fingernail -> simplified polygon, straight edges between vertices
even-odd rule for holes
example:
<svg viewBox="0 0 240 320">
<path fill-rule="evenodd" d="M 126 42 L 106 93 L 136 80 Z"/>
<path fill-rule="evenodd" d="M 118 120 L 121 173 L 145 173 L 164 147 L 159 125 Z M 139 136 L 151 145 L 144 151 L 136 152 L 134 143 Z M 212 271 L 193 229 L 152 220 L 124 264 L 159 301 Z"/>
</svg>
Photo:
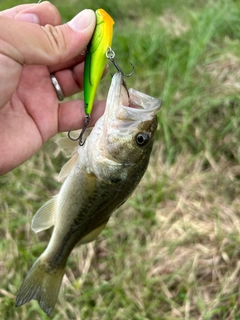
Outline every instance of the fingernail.
<svg viewBox="0 0 240 320">
<path fill-rule="evenodd" d="M 93 23 L 95 23 L 95 19 L 96 19 L 94 11 L 87 9 L 86 9 L 82 11 L 70 21 L 68 23 L 69 26 L 76 31 L 84 30 L 85 29 L 90 25 Z"/>
<path fill-rule="evenodd" d="M 23 13 L 25 14 L 21 14 L 17 15 L 16 19 L 19 20 L 32 23 L 39 24 L 40 22 L 38 16 L 36 14 L 28 13 Z"/>
</svg>

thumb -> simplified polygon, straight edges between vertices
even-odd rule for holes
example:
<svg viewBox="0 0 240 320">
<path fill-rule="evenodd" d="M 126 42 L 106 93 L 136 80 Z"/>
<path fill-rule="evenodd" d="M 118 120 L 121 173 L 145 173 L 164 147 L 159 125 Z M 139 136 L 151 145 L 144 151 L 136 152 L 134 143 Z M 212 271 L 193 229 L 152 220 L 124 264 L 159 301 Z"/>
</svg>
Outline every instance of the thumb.
<svg viewBox="0 0 240 320">
<path fill-rule="evenodd" d="M 96 22 L 96 19 L 94 11 L 86 9 L 81 12 L 69 22 L 65 24 L 57 26 L 47 25 L 43 27 L 39 25 L 21 21 L 9 19 L 10 18 L 0 17 L 0 56 L 2 54 L 14 60 L 22 65 L 25 64 L 35 64 L 52 66 L 69 60 L 80 54 L 88 44 L 93 34 Z"/>
</svg>

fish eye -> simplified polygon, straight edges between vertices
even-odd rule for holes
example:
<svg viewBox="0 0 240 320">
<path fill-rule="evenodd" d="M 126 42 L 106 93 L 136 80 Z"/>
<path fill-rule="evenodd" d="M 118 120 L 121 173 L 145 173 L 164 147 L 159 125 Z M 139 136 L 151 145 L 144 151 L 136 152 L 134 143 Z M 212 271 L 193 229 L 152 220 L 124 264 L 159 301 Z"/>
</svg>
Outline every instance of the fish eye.
<svg viewBox="0 0 240 320">
<path fill-rule="evenodd" d="M 138 146 L 145 146 L 148 142 L 150 138 L 149 134 L 147 133 L 140 133 L 136 135 L 136 142 Z"/>
</svg>

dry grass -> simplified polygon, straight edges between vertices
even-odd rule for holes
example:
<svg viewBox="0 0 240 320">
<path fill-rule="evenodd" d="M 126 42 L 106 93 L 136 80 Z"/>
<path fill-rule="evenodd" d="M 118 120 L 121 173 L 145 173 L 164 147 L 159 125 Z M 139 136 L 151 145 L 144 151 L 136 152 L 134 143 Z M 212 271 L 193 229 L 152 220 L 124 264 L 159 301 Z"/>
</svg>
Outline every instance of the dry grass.
<svg viewBox="0 0 240 320">
<path fill-rule="evenodd" d="M 234 319 L 235 311 L 239 306 L 238 298 L 240 267 L 239 261 L 240 253 L 239 248 L 240 214 L 239 210 L 240 206 L 240 188 L 239 181 L 235 178 L 240 176 L 240 165 L 233 166 L 230 162 L 223 159 L 217 163 L 213 163 L 209 169 L 203 171 L 203 164 L 207 161 L 213 162 L 213 159 L 209 159 L 209 155 L 203 154 L 193 159 L 192 155 L 182 154 L 171 168 L 162 162 L 160 153 L 156 164 L 150 167 L 157 177 L 164 175 L 167 183 L 164 187 L 173 195 L 174 199 L 166 199 L 158 204 L 156 213 L 157 225 L 153 228 L 151 239 L 148 244 L 149 250 L 149 258 L 154 262 L 149 271 L 150 276 L 158 276 L 164 279 L 164 275 L 173 274 L 172 284 L 162 282 L 162 289 L 169 300 L 174 299 L 179 293 L 180 286 L 185 285 L 185 301 L 181 307 L 173 310 L 172 316 L 179 316 L 184 319 L 208 319 L 206 315 L 228 303 L 227 300 L 233 299 L 234 293 L 236 293 L 235 299 L 225 316 L 216 316 L 210 319 Z"/>
<path fill-rule="evenodd" d="M 180 37 L 181 36 L 188 31 L 189 27 L 186 23 L 170 10 L 168 9 L 164 12 L 163 12 L 159 18 L 159 20 L 162 25 L 166 31 L 170 36 Z"/>
<path fill-rule="evenodd" d="M 215 94 L 217 93 L 220 96 L 235 94 L 236 92 L 240 90 L 240 61 L 239 57 L 234 54 L 228 52 L 228 53 L 223 54 L 216 60 L 209 63 L 205 67 L 205 69 L 211 78 L 212 84 L 211 88 L 216 91 Z M 205 73 L 204 70 L 201 74 Z"/>
</svg>

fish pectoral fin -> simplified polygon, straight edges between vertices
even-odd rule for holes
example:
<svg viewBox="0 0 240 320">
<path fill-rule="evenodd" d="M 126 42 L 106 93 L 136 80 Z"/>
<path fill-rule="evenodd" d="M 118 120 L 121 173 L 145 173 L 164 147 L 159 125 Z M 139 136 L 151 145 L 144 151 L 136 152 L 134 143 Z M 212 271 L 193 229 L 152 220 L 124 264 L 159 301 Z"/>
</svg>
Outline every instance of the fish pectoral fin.
<svg viewBox="0 0 240 320">
<path fill-rule="evenodd" d="M 104 223 L 93 230 L 86 235 L 79 241 L 78 245 L 85 244 L 92 241 L 96 240 L 97 237 L 102 231 L 105 227 L 108 221 L 108 218 Z"/>
<path fill-rule="evenodd" d="M 57 301 L 58 296 L 62 280 L 65 270 L 65 266 L 56 268 L 53 269 L 49 264 L 40 257 L 34 264 L 28 273 L 19 290 L 16 297 L 16 306 L 22 305 L 32 300 L 37 300 L 42 310 L 43 310 L 49 317 Z"/>
<path fill-rule="evenodd" d="M 77 153 L 79 146 L 79 142 L 78 138 L 82 130 L 74 130 L 76 131 L 71 131 L 71 135 L 73 139 L 77 139 L 76 140 L 72 140 L 68 137 L 63 137 L 56 140 L 56 143 L 59 147 L 64 153 L 67 157 L 69 157 L 73 156 L 73 154 Z M 87 137 L 89 136 L 93 128 L 94 127 L 88 126 L 84 133 L 84 136 Z"/>
<path fill-rule="evenodd" d="M 37 212 L 34 217 L 33 217 L 31 226 L 32 230 L 36 233 L 50 228 L 51 227 L 55 224 L 55 217 L 57 196 L 54 196 L 54 197 L 44 204 Z"/>
<path fill-rule="evenodd" d="M 74 166 L 75 166 L 76 163 L 78 158 L 78 154 L 76 152 L 72 157 L 62 168 L 59 174 L 58 179 L 60 181 L 64 180 L 69 174 Z"/>
<path fill-rule="evenodd" d="M 67 157 L 71 157 L 74 153 L 76 153 L 79 146 L 79 144 L 78 140 L 75 141 L 71 140 L 67 137 L 63 137 L 56 140 L 56 143 L 59 147 L 64 153 Z M 72 134 L 74 138 L 77 138 L 79 136 L 80 132 L 81 131 L 73 131 L 75 132 L 71 132 L 71 136 Z"/>
<path fill-rule="evenodd" d="M 56 142 L 66 155 L 70 157 L 71 155 L 71 158 L 62 168 L 59 174 L 58 179 L 59 181 L 63 181 L 69 174 L 77 162 L 78 156 L 79 141 L 78 140 L 74 141 L 68 138 L 61 138 L 56 141 Z M 86 129 L 84 134 L 85 138 L 89 136 L 92 130 L 92 127 L 90 127 Z M 79 131 L 78 130 L 76 138 L 75 136 L 75 132 L 72 133 L 76 139 L 79 135 Z"/>
</svg>

